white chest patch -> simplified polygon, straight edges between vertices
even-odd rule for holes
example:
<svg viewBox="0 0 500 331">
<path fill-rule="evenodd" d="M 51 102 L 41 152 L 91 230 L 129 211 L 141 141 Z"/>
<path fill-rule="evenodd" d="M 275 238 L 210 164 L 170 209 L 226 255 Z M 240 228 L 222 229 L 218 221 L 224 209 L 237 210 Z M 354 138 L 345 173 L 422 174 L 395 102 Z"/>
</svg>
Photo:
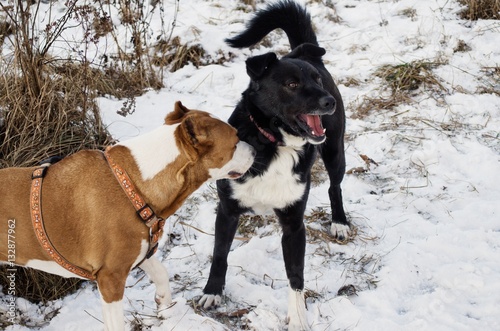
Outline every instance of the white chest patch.
<svg viewBox="0 0 500 331">
<path fill-rule="evenodd" d="M 74 277 L 77 278 L 86 279 L 71 272 L 64 268 L 54 261 L 31 260 L 29 260 L 24 266 L 39 270 L 60 276 L 66 278 Z"/>
<path fill-rule="evenodd" d="M 164 125 L 150 132 L 118 144 L 127 147 L 131 152 L 138 166 L 144 180 L 152 179 L 169 164 L 175 160 L 180 154 L 176 142 L 174 132 L 179 124 L 175 124 L 173 125 Z"/>
<path fill-rule="evenodd" d="M 305 190 L 305 183 L 301 183 L 299 175 L 293 172 L 293 168 L 299 160 L 298 151 L 292 147 L 284 146 L 278 148 L 278 154 L 271 162 L 266 172 L 243 183 L 232 182 L 233 193 L 232 197 L 240 202 L 240 206 L 250 208 L 257 214 L 264 214 L 273 212 L 273 209 L 282 209 L 302 198 Z"/>
</svg>

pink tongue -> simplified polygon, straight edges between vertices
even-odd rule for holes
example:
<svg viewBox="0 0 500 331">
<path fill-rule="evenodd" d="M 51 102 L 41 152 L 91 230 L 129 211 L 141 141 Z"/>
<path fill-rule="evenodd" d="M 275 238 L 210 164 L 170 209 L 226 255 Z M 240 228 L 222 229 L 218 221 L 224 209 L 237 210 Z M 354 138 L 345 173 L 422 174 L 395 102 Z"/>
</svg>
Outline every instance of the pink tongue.
<svg viewBox="0 0 500 331">
<path fill-rule="evenodd" d="M 320 117 L 317 115 L 303 115 L 303 117 L 306 121 L 307 125 L 312 129 L 312 134 L 316 136 L 321 136 L 324 134 L 324 130 L 322 126 Z"/>
</svg>

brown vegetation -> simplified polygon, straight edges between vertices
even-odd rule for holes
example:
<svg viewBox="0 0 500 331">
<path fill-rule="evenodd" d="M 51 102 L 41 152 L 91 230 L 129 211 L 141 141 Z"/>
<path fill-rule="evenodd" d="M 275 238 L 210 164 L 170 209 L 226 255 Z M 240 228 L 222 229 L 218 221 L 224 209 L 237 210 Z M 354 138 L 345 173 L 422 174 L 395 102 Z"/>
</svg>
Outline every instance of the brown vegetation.
<svg viewBox="0 0 500 331">
<path fill-rule="evenodd" d="M 462 18 L 470 20 L 487 19 L 500 19 L 500 0 L 459 0 L 459 3 L 465 6 L 465 7 L 460 14 Z"/>
</svg>

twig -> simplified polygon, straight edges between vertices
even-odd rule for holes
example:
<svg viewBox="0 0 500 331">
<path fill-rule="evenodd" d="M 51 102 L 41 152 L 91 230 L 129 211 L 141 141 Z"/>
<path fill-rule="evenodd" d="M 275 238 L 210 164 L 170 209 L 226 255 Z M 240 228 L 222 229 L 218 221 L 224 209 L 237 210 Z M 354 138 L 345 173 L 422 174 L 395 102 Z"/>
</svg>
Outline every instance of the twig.
<svg viewBox="0 0 500 331">
<path fill-rule="evenodd" d="M 215 234 L 209 233 L 203 230 L 192 225 L 188 224 L 183 221 L 179 221 L 179 224 L 189 227 L 197 231 L 207 235 L 214 236 L 215 236 Z M 252 238 L 245 237 L 241 237 L 235 236 L 234 239 L 237 240 L 244 241 L 248 241 Z"/>
</svg>

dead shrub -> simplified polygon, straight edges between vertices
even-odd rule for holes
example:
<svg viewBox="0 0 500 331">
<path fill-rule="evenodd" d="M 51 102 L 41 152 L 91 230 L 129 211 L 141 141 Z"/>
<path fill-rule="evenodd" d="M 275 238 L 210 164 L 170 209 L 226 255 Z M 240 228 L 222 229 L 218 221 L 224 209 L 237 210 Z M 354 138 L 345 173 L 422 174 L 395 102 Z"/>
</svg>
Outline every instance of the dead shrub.
<svg viewBox="0 0 500 331">
<path fill-rule="evenodd" d="M 155 64 L 159 66 L 169 66 L 172 73 L 183 67 L 190 62 L 197 67 L 203 64 L 203 58 L 205 55 L 204 49 L 198 45 L 192 45 L 182 44 L 179 37 L 175 37 L 170 42 L 164 41 L 160 41 L 155 47 L 159 55 L 155 57 Z"/>
<path fill-rule="evenodd" d="M 11 23 L 7 21 L 0 21 L 0 47 L 3 45 L 5 38 L 12 34 L 13 32 L 13 27 Z"/>
<path fill-rule="evenodd" d="M 489 19 L 500 19 L 500 0 L 459 0 L 460 4 L 466 6 L 460 13 L 460 17 L 464 19 L 470 20 Z"/>
<path fill-rule="evenodd" d="M 221 51 L 214 56 L 207 55 L 204 49 L 198 44 L 191 45 L 186 43 L 182 43 L 180 37 L 175 37 L 170 41 L 160 40 L 154 47 L 156 54 L 153 59 L 153 63 L 157 66 L 162 67 L 169 67 L 171 72 L 175 72 L 191 62 L 196 67 L 198 67 L 213 64 L 222 64 L 233 59 L 235 55 L 229 51 L 228 55 Z"/>
</svg>

